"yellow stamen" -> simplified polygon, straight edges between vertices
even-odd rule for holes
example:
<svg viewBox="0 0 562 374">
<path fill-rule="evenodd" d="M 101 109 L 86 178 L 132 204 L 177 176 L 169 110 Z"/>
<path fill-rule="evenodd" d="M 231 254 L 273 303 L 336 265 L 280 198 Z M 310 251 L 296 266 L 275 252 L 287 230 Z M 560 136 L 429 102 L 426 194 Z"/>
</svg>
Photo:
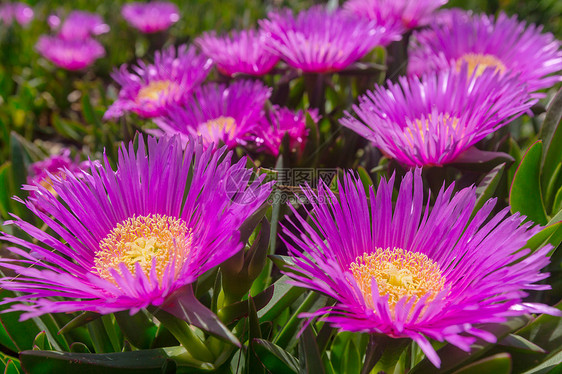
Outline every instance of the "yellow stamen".
<svg viewBox="0 0 562 374">
<path fill-rule="evenodd" d="M 137 101 L 148 100 L 152 101 L 156 101 L 164 95 L 169 93 L 173 88 L 178 87 L 175 83 L 168 81 L 162 80 L 164 81 L 152 81 L 146 86 L 140 89 L 137 95 Z"/>
<path fill-rule="evenodd" d="M 209 134 L 214 134 L 212 133 L 226 134 L 230 137 L 234 137 L 236 128 L 236 122 L 233 117 L 229 117 L 220 116 L 220 117 L 208 121 L 200 125 L 200 128 L 205 128 Z"/>
<path fill-rule="evenodd" d="M 154 269 L 158 279 L 161 282 L 168 266 L 173 263 L 174 279 L 178 275 L 191 250 L 193 236 L 192 232 L 182 220 L 164 215 L 153 214 L 146 216 L 134 216 L 119 224 L 99 243 L 99 250 L 95 254 L 93 271 L 103 278 L 117 284 L 109 269 L 114 269 L 120 274 L 119 264 L 123 263 L 132 274 L 136 274 L 136 263 L 140 264 L 142 271 L 149 277 L 154 264 Z"/>
<path fill-rule="evenodd" d="M 416 119 L 412 122 L 417 128 L 419 132 L 422 142 L 425 142 L 425 132 L 429 130 L 429 123 L 432 122 L 432 116 L 430 113 L 426 118 L 422 119 Z M 442 122 L 444 126 L 445 135 L 448 136 L 449 134 L 449 125 L 454 129 L 456 129 L 460 120 L 456 117 L 452 117 L 447 113 L 442 114 Z M 412 131 L 409 127 L 406 127 L 404 131 L 406 135 L 406 139 L 409 145 L 413 146 L 412 142 L 410 142 L 410 138 L 414 139 L 414 135 Z"/>
<path fill-rule="evenodd" d="M 376 248 L 374 252 L 365 253 L 350 264 L 350 269 L 369 307 L 373 308 L 371 283 L 374 277 L 380 296 L 389 295 L 389 305 L 392 311 L 400 299 L 406 297 L 410 300 L 413 296 L 418 300 L 426 295 L 430 295 L 428 301 L 433 300 L 437 294 L 443 290 L 446 280 L 437 264 L 430 259 L 424 254 L 406 251 L 400 248 L 388 249 Z"/>
<path fill-rule="evenodd" d="M 503 74 L 507 69 L 503 62 L 496 57 L 492 55 L 488 54 L 480 54 L 468 53 L 463 56 L 456 61 L 456 66 L 457 70 L 460 70 L 463 62 L 467 62 L 468 71 L 468 75 L 471 76 L 475 72 L 475 77 L 481 76 L 485 69 L 489 67 L 495 67 L 495 71 Z"/>
</svg>

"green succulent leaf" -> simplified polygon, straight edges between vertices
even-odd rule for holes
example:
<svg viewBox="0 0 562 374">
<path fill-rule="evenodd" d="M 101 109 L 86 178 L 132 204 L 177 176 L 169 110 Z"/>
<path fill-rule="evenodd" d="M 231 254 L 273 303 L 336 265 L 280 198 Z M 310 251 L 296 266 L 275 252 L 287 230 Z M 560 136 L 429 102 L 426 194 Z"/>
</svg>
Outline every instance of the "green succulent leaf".
<svg viewBox="0 0 562 374">
<path fill-rule="evenodd" d="M 547 218 L 543 202 L 540 185 L 540 162 L 542 150 L 542 142 L 538 141 L 531 146 L 528 150 L 520 164 L 515 174 L 511 187 L 509 199 L 512 213 L 519 212 L 535 223 L 543 225 L 547 224 Z"/>
<path fill-rule="evenodd" d="M 103 354 L 76 353 L 48 351 L 24 351 L 20 353 L 22 367 L 26 373 L 67 373 L 96 374 L 102 372 L 106 374 L 131 374 L 163 372 L 163 368 L 170 368 L 170 358 L 181 360 L 182 355 L 186 354 L 185 350 L 181 347 Z M 202 365 L 201 369 L 209 369 L 208 365 Z"/>
<path fill-rule="evenodd" d="M 512 363 L 510 355 L 505 353 L 501 353 L 481 360 L 467 366 L 454 372 L 454 374 L 468 374 L 472 373 L 487 374 L 510 374 L 512 367 Z"/>
<path fill-rule="evenodd" d="M 476 193 L 478 197 L 471 218 L 471 220 L 487 201 L 492 198 L 503 175 L 506 163 L 502 163 L 491 170 L 482 180 L 476 189 Z"/>
<path fill-rule="evenodd" d="M 301 372 L 306 373 L 324 374 L 325 371 L 321 356 L 312 327 L 309 323 L 300 336 L 299 344 L 300 366 Z"/>
<path fill-rule="evenodd" d="M 297 373 L 299 372 L 299 360 L 275 344 L 263 339 L 254 339 L 252 343 L 255 351 L 260 360 L 267 370 L 274 374 Z"/>
<path fill-rule="evenodd" d="M 562 161 L 562 126 L 560 126 L 562 115 L 562 89 L 558 91 L 547 111 L 539 136 L 544 142 L 544 152 L 541 158 L 541 180 L 544 191 L 546 194 L 546 189 L 554 174 L 557 167 Z"/>
</svg>

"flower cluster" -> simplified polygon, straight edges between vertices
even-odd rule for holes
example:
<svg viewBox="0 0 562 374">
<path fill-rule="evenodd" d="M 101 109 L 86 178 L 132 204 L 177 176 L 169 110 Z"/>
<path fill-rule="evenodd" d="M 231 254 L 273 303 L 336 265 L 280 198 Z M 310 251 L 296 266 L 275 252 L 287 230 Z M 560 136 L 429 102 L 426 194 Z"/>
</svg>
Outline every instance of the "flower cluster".
<svg viewBox="0 0 562 374">
<path fill-rule="evenodd" d="M 119 97 L 109 108 L 105 114 L 106 119 L 119 117 L 128 112 L 133 112 L 145 117 L 155 117 L 163 115 L 166 109 L 172 105 L 185 103 L 190 96 L 192 90 L 200 84 L 206 77 L 212 65 L 208 58 L 198 54 L 194 47 L 183 45 L 178 48 L 171 47 L 155 54 L 154 64 L 147 64 L 141 61 L 133 68 L 134 72 L 130 72 L 127 65 L 122 66 L 111 75 L 121 86 Z"/>
<path fill-rule="evenodd" d="M 399 35 L 409 30 L 429 23 L 432 19 L 433 13 L 436 9 L 445 4 L 449 0 L 349 0 L 344 5 L 345 9 L 362 17 L 365 17 L 375 22 L 376 25 L 383 26 L 389 35 L 397 34 Z"/>
<path fill-rule="evenodd" d="M 561 251 L 562 183 L 559 116 L 562 93 L 550 96 L 562 79 L 562 44 L 553 35 L 499 11 L 497 17 L 456 9 L 440 9 L 448 0 L 350 0 L 300 10 L 261 8 L 267 18 L 251 20 L 252 11 L 244 12 L 246 29 L 213 31 L 184 35 L 179 24 L 171 35 L 164 31 L 180 20 L 180 8 L 171 1 L 128 2 L 120 9 L 124 21 L 149 37 L 129 30 L 126 34 L 140 39 L 110 58 L 122 64 L 109 75 L 103 65 L 84 76 L 56 71 L 56 79 L 70 79 L 65 85 L 49 84 L 42 62 L 23 67 L 8 65 L 26 58 L 1 58 L 0 72 L 12 72 L 14 76 L 0 79 L 0 143 L 10 145 L 0 153 L 0 251 L 13 254 L 0 259 L 1 312 L 14 312 L 23 320 L 49 313 L 89 312 L 75 318 L 57 334 L 45 330 L 26 348 L 9 339 L 0 339 L 0 370 L 33 372 L 43 356 L 57 361 L 62 371 L 84 367 L 76 352 L 42 352 L 42 348 L 110 350 L 98 345 L 106 332 L 118 365 L 151 349 L 149 361 L 139 360 L 138 369 L 147 364 L 185 371 L 289 372 L 310 371 L 310 356 L 296 358 L 293 354 L 317 352 L 319 372 L 422 372 L 427 364 L 446 372 L 469 372 L 441 354 L 450 349 L 467 351 L 473 369 L 498 359 L 495 353 L 472 365 L 482 351 L 480 341 L 495 343 L 499 338 L 488 325 L 522 320 L 537 312 L 561 316 L 556 290 L 543 299 L 528 291 L 549 290 L 549 259 Z M 32 38 L 38 53 L 56 65 L 69 70 L 83 70 L 106 52 L 95 38 L 111 30 L 100 14 L 60 9 L 47 17 L 52 34 Z M 544 316 L 521 330 L 514 330 L 500 343 L 509 353 L 530 346 L 526 370 L 556 358 L 556 340 L 528 337 L 543 328 Z M 2 27 L 15 21 L 25 26 L 33 17 L 33 10 L 19 2 L 0 5 L 0 39 L 12 50 L 28 44 L 28 28 Z M 43 153 L 29 138 L 54 134 L 58 143 L 72 144 L 101 157 L 101 161 L 72 159 L 67 148 L 36 163 Z M 98 327 L 89 324 L 91 338 L 79 324 L 96 314 L 109 314 Z M 16 336 L 8 325 L 1 317 L 0 336 Z M 102 38 L 109 48 L 116 33 Z M 552 351 L 538 364 L 539 351 Z M 53 318 L 57 323 L 78 315 Z M 96 357 L 86 364 L 98 367 Z"/>
<path fill-rule="evenodd" d="M 519 22 L 515 16 L 509 17 L 502 12 L 497 18 L 483 14 L 473 15 L 460 11 L 449 11 L 427 30 L 414 33 L 410 46 L 408 70 L 409 74 L 421 75 L 427 72 L 445 69 L 452 67 L 458 69 L 463 62 L 469 63 L 469 73 L 476 71 L 479 75 L 485 67 L 493 67 L 501 73 L 512 72 L 520 75 L 519 79 L 526 83 L 530 92 L 550 87 L 562 79 L 559 73 L 562 69 L 562 54 L 560 42 L 550 33 L 541 33 L 542 27 Z"/>
<path fill-rule="evenodd" d="M 396 203 L 392 200 L 394 176 L 388 181 L 382 180 L 376 191 L 371 185 L 367 193 L 359 180 L 348 173 L 338 185 L 337 195 L 323 184 L 316 192 L 310 188 L 302 189 L 310 204 L 308 220 L 293 208 L 295 216 L 283 230 L 285 242 L 294 257 L 295 267 L 290 274 L 296 285 L 321 292 L 337 300 L 336 306 L 324 308 L 306 316 L 324 316 L 325 320 L 344 330 L 387 334 L 393 338 L 409 338 L 415 341 L 435 366 L 440 367 L 440 359 L 427 338 L 448 342 L 468 352 L 477 337 L 489 342 L 497 341 L 494 335 L 478 328 L 478 324 L 504 322 L 507 317 L 530 313 L 560 314 L 558 310 L 541 304 L 524 303 L 521 299 L 527 294 L 521 289 L 536 290 L 550 289 L 547 285 L 537 283 L 549 275 L 539 272 L 548 262 L 549 245 L 531 254 L 529 250 L 520 250 L 539 229 L 517 214 L 508 217 L 508 208 L 493 216 L 494 200 L 488 201 L 470 222 L 477 196 L 473 187 L 453 193 L 454 185 L 440 191 L 430 212 L 426 209 L 420 170 L 407 173 L 401 182 Z M 328 202 L 319 205 L 316 201 Z"/>
<path fill-rule="evenodd" d="M 35 190 L 35 186 L 42 186 L 56 196 L 56 192 L 53 188 L 53 177 L 64 178 L 67 172 L 72 173 L 76 178 L 80 178 L 84 176 L 84 171 L 100 164 L 96 161 L 86 161 L 72 160 L 70 156 L 70 149 L 65 148 L 58 154 L 52 155 L 40 161 L 35 162 L 30 165 L 28 171 L 27 184 L 34 187 L 31 188 L 32 195 Z"/>
<path fill-rule="evenodd" d="M 320 6 L 316 6 L 295 15 L 291 10 L 270 13 L 266 19 L 260 21 L 260 26 L 267 34 L 269 48 L 283 58 L 290 66 L 308 73 L 319 73 L 339 71 L 345 68 L 368 53 L 375 47 L 382 44 L 386 37 L 385 30 L 361 18 L 352 15 L 340 9 L 332 11 Z"/>
<path fill-rule="evenodd" d="M 97 59 L 105 56 L 105 50 L 101 44 L 91 36 L 103 34 L 109 31 L 109 27 L 99 15 L 82 11 L 71 11 L 62 23 L 59 17 L 55 15 L 49 16 L 49 23 L 52 29 L 58 29 L 56 36 L 42 35 L 36 45 L 37 51 L 44 57 L 58 66 L 68 70 L 79 70 L 89 66 Z"/>
<path fill-rule="evenodd" d="M 33 9 L 26 4 L 19 2 L 8 2 L 0 5 L 0 21 L 7 25 L 11 25 L 14 20 L 19 24 L 23 26 L 27 25 L 32 21 L 34 17 L 34 13 Z"/>
<path fill-rule="evenodd" d="M 104 159 L 102 167 L 93 168 L 80 179 L 67 169 L 58 176 L 52 175 L 49 188 L 42 185 L 30 186 L 35 192 L 24 205 L 62 238 L 57 239 L 18 218 L 11 222 L 34 238 L 34 243 L 4 233 L 2 239 L 31 250 L 33 254 L 21 249 L 11 248 L 12 252 L 22 256 L 22 260 L 0 259 L 0 265 L 21 274 L 19 278 L 6 277 L 0 280 L 3 289 L 26 293 L 32 287 L 35 292 L 4 301 L 18 301 L 10 309 L 24 311 L 23 319 L 46 313 L 90 310 L 103 314 L 124 310 L 133 313 L 150 305 L 160 305 L 176 290 L 195 281 L 201 274 L 223 262 L 241 249 L 238 228 L 269 195 L 271 185 L 262 183 L 263 178 L 249 181 L 251 173 L 242 162 L 231 164 L 231 155 L 204 149 L 197 139 L 189 138 L 185 150 L 177 137 L 172 139 L 148 139 L 147 150 L 141 137 L 137 152 L 132 144 L 121 146 L 117 171 L 111 170 L 108 158 Z M 245 193 L 253 195 L 251 201 L 238 202 Z M 74 299 L 62 301 L 51 299 L 54 295 Z"/>
<path fill-rule="evenodd" d="M 386 155 L 408 166 L 421 166 L 428 165 L 439 166 L 452 162 L 472 145 L 506 124 L 512 119 L 525 113 L 536 101 L 528 92 L 526 86 L 516 77 L 496 72 L 493 68 L 485 69 L 480 75 L 468 73 L 469 66 L 465 62 L 459 70 L 447 70 L 434 74 L 427 74 L 421 78 L 401 76 L 398 83 L 387 82 L 387 88 L 380 86 L 360 98 L 360 104 L 353 107 L 359 119 L 355 118 L 348 113 L 341 123 L 371 141 Z"/>
<path fill-rule="evenodd" d="M 121 12 L 122 16 L 130 25 L 144 33 L 153 33 L 165 30 L 178 21 L 180 17 L 179 10 L 175 4 L 168 2 L 155 1 L 146 3 L 136 2 L 130 3 L 123 5 Z"/>
<path fill-rule="evenodd" d="M 264 31 L 248 30 L 244 30 L 237 32 L 233 32 L 228 36 L 217 36 L 215 32 L 204 33 L 203 35 L 196 39 L 195 43 L 200 47 L 204 54 L 210 57 L 215 63 L 219 71 L 224 74 L 230 76 L 237 74 L 243 74 L 259 76 L 266 74 L 277 64 L 279 57 L 267 49 L 267 36 Z"/>
<path fill-rule="evenodd" d="M 240 144 L 245 144 L 248 134 L 258 126 L 264 114 L 264 106 L 271 93 L 271 89 L 256 81 L 246 81 L 242 80 L 229 85 L 211 83 L 198 88 L 185 106 L 172 107 L 164 118 L 156 122 L 163 131 L 170 134 L 179 133 L 184 136 L 191 135 L 200 135 L 206 145 L 222 143 L 232 148 Z"/>
</svg>

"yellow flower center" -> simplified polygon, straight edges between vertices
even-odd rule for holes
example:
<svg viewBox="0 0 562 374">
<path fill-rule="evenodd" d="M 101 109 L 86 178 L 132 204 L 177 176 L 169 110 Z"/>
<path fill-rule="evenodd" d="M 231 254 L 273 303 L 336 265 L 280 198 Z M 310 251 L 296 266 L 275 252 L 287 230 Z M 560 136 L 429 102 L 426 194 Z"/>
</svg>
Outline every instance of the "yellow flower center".
<svg viewBox="0 0 562 374">
<path fill-rule="evenodd" d="M 496 57 L 492 55 L 488 54 L 480 54 L 468 53 L 463 56 L 456 61 L 456 66 L 457 70 L 460 70 L 463 62 L 467 62 L 468 72 L 469 77 L 475 72 L 475 77 L 481 76 L 485 69 L 489 67 L 495 67 L 495 71 L 503 74 L 507 69 L 505 65 Z"/>
<path fill-rule="evenodd" d="M 233 117 L 229 117 L 220 116 L 220 117 L 208 121 L 200 125 L 200 128 L 205 129 L 208 133 L 213 134 L 217 133 L 222 134 L 226 134 L 230 137 L 234 137 L 236 128 L 236 122 Z"/>
<path fill-rule="evenodd" d="M 432 122 L 432 116 L 430 113 L 426 118 L 422 119 L 414 119 L 413 124 L 417 129 L 420 135 L 422 142 L 425 142 L 425 132 L 429 130 L 429 123 Z M 452 117 L 447 113 L 442 114 L 442 122 L 444 125 L 445 136 L 449 136 L 449 126 L 456 130 L 460 120 L 458 117 Z M 406 127 L 404 131 L 406 135 L 406 139 L 409 145 L 413 147 L 413 142 L 410 142 L 410 138 L 414 139 L 414 134 L 410 128 Z"/>
<path fill-rule="evenodd" d="M 175 280 L 189 255 L 191 249 L 193 236 L 192 232 L 182 220 L 164 215 L 153 214 L 145 216 L 134 216 L 119 224 L 99 243 L 99 249 L 95 254 L 93 271 L 103 278 L 117 284 L 109 269 L 113 269 L 122 275 L 119 264 L 123 263 L 132 274 L 136 274 L 136 264 L 139 263 L 144 274 L 149 278 L 153 269 L 160 283 L 169 267 Z"/>
<path fill-rule="evenodd" d="M 387 249 L 376 248 L 375 252 L 365 253 L 350 264 L 350 269 L 369 307 L 374 308 L 371 288 L 373 277 L 376 282 L 380 296 L 388 295 L 388 302 L 392 311 L 400 299 L 406 296 L 409 301 L 413 296 L 418 300 L 424 296 L 429 295 L 428 301 L 433 300 L 437 294 L 443 290 L 446 280 L 437 264 L 430 259 L 424 254 L 402 250 L 401 248 Z"/>
<path fill-rule="evenodd" d="M 154 81 L 150 82 L 147 86 L 141 88 L 137 95 L 137 101 L 141 101 L 145 100 L 156 101 L 164 95 L 168 93 L 174 88 L 178 86 L 174 83 L 169 81 L 164 80 L 160 81 Z"/>
</svg>

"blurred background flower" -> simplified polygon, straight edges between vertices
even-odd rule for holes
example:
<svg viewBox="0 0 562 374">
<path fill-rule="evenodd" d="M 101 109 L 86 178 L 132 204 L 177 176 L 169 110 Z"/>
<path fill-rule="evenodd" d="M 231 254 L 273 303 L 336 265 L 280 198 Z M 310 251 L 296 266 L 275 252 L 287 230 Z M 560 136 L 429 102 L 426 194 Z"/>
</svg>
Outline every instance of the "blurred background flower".
<svg viewBox="0 0 562 374">
<path fill-rule="evenodd" d="M 144 33 L 152 33 L 165 30 L 178 21 L 180 16 L 178 7 L 174 4 L 169 2 L 154 1 L 145 3 L 137 2 L 130 3 L 123 5 L 121 13 L 123 17 L 129 24 Z"/>
</svg>

